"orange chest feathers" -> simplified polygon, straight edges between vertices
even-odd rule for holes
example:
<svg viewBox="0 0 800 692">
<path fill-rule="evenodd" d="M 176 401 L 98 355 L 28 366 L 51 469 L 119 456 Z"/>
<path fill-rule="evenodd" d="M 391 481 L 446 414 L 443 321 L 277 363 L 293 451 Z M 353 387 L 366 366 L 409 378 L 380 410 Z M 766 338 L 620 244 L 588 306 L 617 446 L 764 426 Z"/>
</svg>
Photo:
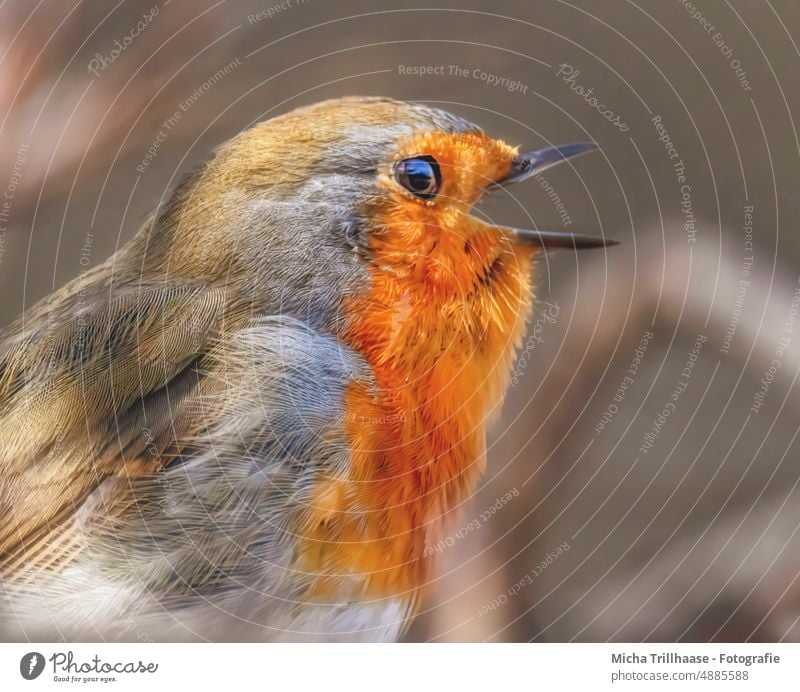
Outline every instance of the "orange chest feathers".
<svg viewBox="0 0 800 692">
<path fill-rule="evenodd" d="M 474 492 L 485 463 L 485 430 L 487 421 L 498 412 L 531 303 L 530 276 L 531 252 L 520 253 L 506 246 L 495 251 L 478 278 L 467 276 L 458 288 L 438 286 L 436 272 L 441 271 L 444 259 L 426 257 L 403 273 L 375 271 L 369 292 L 351 299 L 346 308 L 349 324 L 343 337 L 372 367 L 377 389 L 353 381 L 346 393 L 346 432 L 351 448 L 351 466 L 346 476 L 328 478 L 317 485 L 312 506 L 302 520 L 300 565 L 317 575 L 309 597 L 342 596 L 343 583 L 351 579 L 358 595 L 378 598 L 399 596 L 413 603 L 416 590 L 428 580 L 432 559 L 424 549 L 444 536 L 460 504 Z M 462 238 L 458 251 L 468 255 Z"/>
</svg>

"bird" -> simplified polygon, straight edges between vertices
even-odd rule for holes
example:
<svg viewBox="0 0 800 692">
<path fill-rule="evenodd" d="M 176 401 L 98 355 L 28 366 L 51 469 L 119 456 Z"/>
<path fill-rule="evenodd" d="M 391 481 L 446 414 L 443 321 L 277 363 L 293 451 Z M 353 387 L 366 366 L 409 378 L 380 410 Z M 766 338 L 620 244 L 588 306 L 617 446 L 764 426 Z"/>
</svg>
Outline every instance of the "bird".
<svg viewBox="0 0 800 692">
<path fill-rule="evenodd" d="M 206 162 L 191 171 L 118 252 L 36 304 L 3 331 L 0 341 L 0 636 L 6 640 L 91 641 L 394 641 L 403 636 L 419 610 L 436 568 L 432 550 L 477 487 L 486 463 L 486 431 L 500 407 L 533 305 L 537 258 L 554 249 L 608 248 L 615 241 L 593 235 L 505 226 L 480 217 L 474 208 L 486 195 L 525 180 L 552 166 L 598 148 L 593 141 L 521 151 L 463 118 L 431 105 L 376 97 L 343 97 L 301 107 L 256 124 L 215 149 Z"/>
</svg>

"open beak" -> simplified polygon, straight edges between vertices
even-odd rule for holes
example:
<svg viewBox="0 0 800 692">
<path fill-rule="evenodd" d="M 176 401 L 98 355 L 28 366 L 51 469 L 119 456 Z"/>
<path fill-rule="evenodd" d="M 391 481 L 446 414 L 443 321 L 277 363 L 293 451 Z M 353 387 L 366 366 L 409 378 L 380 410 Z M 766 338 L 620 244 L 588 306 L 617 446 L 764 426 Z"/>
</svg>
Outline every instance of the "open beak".
<svg viewBox="0 0 800 692">
<path fill-rule="evenodd" d="M 515 157 L 510 171 L 506 177 L 493 183 L 492 187 L 505 187 L 525 180 L 559 163 L 588 152 L 598 150 L 599 146 L 592 142 L 581 142 L 549 147 L 519 154 Z M 570 249 L 575 250 L 619 245 L 618 241 L 610 240 L 599 237 L 563 231 L 548 231 L 532 229 L 523 229 L 507 228 L 521 243 L 538 246 L 546 250 L 555 249 Z"/>
</svg>

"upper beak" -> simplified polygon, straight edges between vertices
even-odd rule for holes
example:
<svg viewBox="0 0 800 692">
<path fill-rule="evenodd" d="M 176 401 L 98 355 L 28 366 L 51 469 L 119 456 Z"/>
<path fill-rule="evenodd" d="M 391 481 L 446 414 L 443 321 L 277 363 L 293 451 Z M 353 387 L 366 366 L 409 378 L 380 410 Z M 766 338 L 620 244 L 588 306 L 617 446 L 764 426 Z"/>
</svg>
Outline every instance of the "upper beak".
<svg viewBox="0 0 800 692">
<path fill-rule="evenodd" d="M 507 176 L 493 183 L 491 187 L 504 187 L 527 179 L 559 163 L 588 152 L 598 150 L 599 146 L 592 142 L 581 142 L 555 146 L 517 154 Z M 600 237 L 562 231 L 550 231 L 508 228 L 507 230 L 522 242 L 531 245 L 537 245 L 545 249 L 582 249 L 618 245 L 618 241 L 610 240 Z"/>
</svg>

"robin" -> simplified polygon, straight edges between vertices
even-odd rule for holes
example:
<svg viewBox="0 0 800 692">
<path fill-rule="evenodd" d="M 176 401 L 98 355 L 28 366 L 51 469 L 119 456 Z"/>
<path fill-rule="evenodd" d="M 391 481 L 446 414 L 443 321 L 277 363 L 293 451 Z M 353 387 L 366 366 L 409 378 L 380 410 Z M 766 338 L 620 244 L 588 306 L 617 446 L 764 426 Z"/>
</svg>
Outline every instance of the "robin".
<svg viewBox="0 0 800 692">
<path fill-rule="evenodd" d="M 501 402 L 532 305 L 531 262 L 542 251 L 609 246 L 611 240 L 564 232 L 514 229 L 482 220 L 469 211 L 483 196 L 596 147 L 587 142 L 522 153 L 461 118 L 424 105 L 377 98 L 346 98 L 316 104 L 258 124 L 224 144 L 204 166 L 190 174 L 128 244 L 108 260 L 40 302 L 6 330 L 0 348 L 0 622 L 5 639 L 126 640 L 394 640 L 407 628 L 432 573 L 432 546 L 444 537 L 455 511 L 474 491 L 485 464 L 485 426 Z"/>
</svg>

